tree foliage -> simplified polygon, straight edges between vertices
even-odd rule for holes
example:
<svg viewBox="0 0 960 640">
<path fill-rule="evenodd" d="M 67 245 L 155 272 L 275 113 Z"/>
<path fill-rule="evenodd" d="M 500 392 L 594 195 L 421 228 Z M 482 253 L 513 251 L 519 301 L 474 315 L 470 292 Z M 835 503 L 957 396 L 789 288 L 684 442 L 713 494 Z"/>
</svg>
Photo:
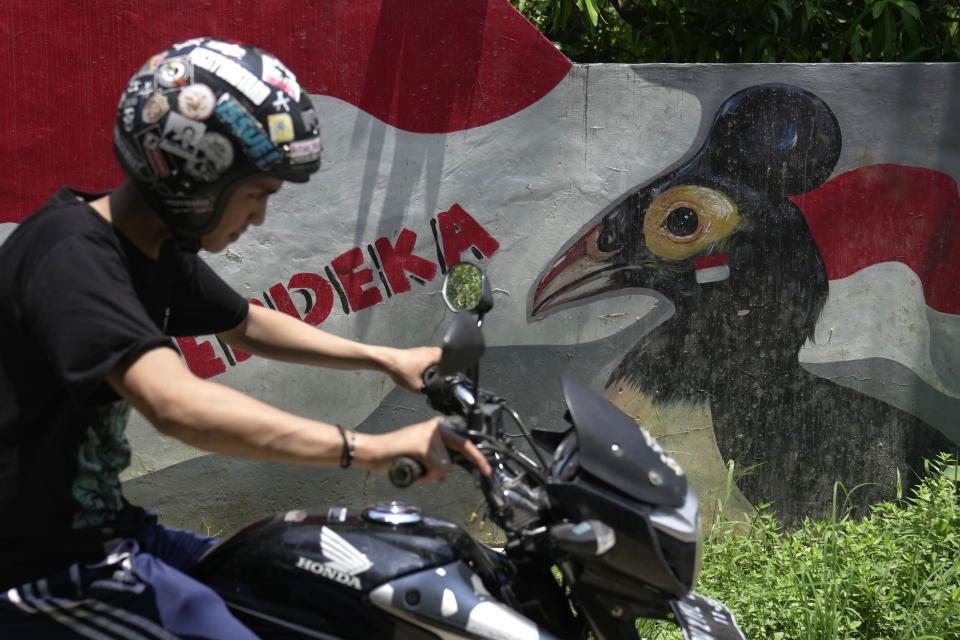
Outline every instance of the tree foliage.
<svg viewBox="0 0 960 640">
<path fill-rule="evenodd" d="M 514 5 L 573 60 L 579 62 L 857 62 L 880 61 L 960 61 L 960 0 L 743 0 L 512 0 Z"/>
</svg>

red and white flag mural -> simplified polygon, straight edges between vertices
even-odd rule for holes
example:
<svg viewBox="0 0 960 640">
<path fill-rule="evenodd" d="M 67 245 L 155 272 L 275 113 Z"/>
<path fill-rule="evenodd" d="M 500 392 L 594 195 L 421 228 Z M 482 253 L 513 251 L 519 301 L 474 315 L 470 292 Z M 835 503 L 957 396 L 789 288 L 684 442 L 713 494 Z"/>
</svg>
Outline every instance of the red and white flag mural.
<svg viewBox="0 0 960 640">
<path fill-rule="evenodd" d="M 817 327 L 816 338 L 800 352 L 800 359 L 809 370 L 890 402 L 941 429 L 957 442 L 960 438 L 960 322 L 960 202 L 956 180 L 951 176 L 928 168 L 881 164 L 859 168 L 835 176 L 820 188 L 792 199 L 804 214 L 821 253 L 830 279 L 830 296 Z M 844 362 L 871 361 L 859 373 Z"/>
<path fill-rule="evenodd" d="M 946 104 L 923 107 L 931 123 L 902 136 L 894 125 L 913 116 L 925 89 L 958 77 L 953 69 L 818 67 L 573 65 L 504 0 L 303 2 L 160 4 L 113 0 L 96 5 L 34 3 L 11 6 L 0 20 L 8 82 L 0 104 L 9 124 L 0 161 L 0 224 L 0 237 L 62 184 L 91 189 L 111 188 L 119 178 L 109 142 L 117 99 L 133 69 L 174 41 L 205 35 L 255 43 L 279 55 L 315 99 L 323 142 L 323 168 L 308 185 L 285 188 L 273 200 L 268 224 L 211 262 L 243 295 L 332 331 L 372 342 L 403 345 L 436 343 L 445 321 L 436 294 L 444 267 L 461 259 L 482 260 L 498 290 L 496 315 L 486 329 L 490 345 L 540 345 L 553 354 L 555 345 L 605 345 L 653 316 L 660 327 L 669 305 L 652 284 L 630 283 L 532 315 L 530 301 L 548 288 L 542 277 L 570 250 L 611 211 L 642 190 L 657 201 L 658 226 L 637 229 L 636 243 L 664 229 L 676 239 L 692 224 L 685 198 L 705 196 L 723 209 L 721 194 L 747 193 L 722 171 L 729 157 L 760 158 L 752 139 L 729 129 L 717 155 L 704 152 L 715 116 L 737 91 L 779 83 L 804 90 L 829 106 L 842 133 L 842 146 L 817 185 L 790 192 L 824 264 L 829 291 L 812 339 L 795 350 L 799 363 L 812 374 L 895 405 L 959 441 L 960 387 L 960 248 L 956 180 L 960 175 L 960 148 L 939 132 L 957 119 Z M 390 388 L 378 376 L 291 370 L 237 354 L 208 336 L 179 341 L 190 368 L 305 414 L 356 425 L 385 405 Z M 692 253 L 662 246 L 668 259 L 687 261 L 690 287 L 732 287 L 745 262 L 732 251 L 718 251 L 726 236 Z M 141 457 L 134 476 L 190 459 L 196 452 L 165 441 L 141 423 L 130 430 Z M 669 193 L 654 188 L 665 175 L 682 180 L 695 158 L 708 181 Z M 597 235 L 581 245 L 586 256 L 600 259 L 614 255 Z M 730 196 L 733 207 L 725 215 L 748 229 L 747 207 Z M 505 393 L 530 382 L 501 370 Z M 751 320 L 760 314 L 745 307 L 734 311 Z M 912 83 L 911 95 L 890 92 Z"/>
</svg>

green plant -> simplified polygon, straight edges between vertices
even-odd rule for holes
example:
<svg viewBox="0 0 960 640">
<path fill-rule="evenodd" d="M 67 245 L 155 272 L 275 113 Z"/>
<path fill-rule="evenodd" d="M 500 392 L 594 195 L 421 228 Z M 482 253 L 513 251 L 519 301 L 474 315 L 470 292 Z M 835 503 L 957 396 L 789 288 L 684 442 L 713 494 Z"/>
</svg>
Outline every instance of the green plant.
<svg viewBox="0 0 960 640">
<path fill-rule="evenodd" d="M 960 3 L 950 0 L 758 0 L 513 0 L 515 5 L 570 58 L 579 62 L 804 62 L 960 60 Z"/>
<path fill-rule="evenodd" d="M 958 468 L 952 456 L 945 454 L 927 464 L 927 475 L 906 497 L 873 506 L 868 516 L 856 521 L 850 517 L 857 492 L 836 483 L 832 518 L 820 521 L 806 520 L 798 530 L 784 531 L 768 505 L 761 505 L 745 524 L 720 517 L 706 536 L 703 568 L 697 590 L 723 602 L 734 612 L 747 637 L 775 640 L 867 640 L 882 639 L 909 640 L 960 639 L 960 502 L 957 487 Z M 638 621 L 638 637 L 648 640 L 681 640 L 680 632 L 666 621 Z"/>
<path fill-rule="evenodd" d="M 929 464 L 931 473 L 904 499 L 875 505 L 867 516 L 858 521 L 849 517 L 855 491 L 848 492 L 839 482 L 835 490 L 833 518 L 826 521 L 805 521 L 797 531 L 782 532 L 768 506 L 762 505 L 751 519 L 747 535 L 728 535 L 734 523 L 721 520 L 708 534 L 705 563 L 698 589 L 726 603 L 734 611 L 748 637 L 787 639 L 892 638 L 960 638 L 960 505 L 955 481 L 943 472 L 952 469 L 953 457 L 944 455 Z"/>
</svg>

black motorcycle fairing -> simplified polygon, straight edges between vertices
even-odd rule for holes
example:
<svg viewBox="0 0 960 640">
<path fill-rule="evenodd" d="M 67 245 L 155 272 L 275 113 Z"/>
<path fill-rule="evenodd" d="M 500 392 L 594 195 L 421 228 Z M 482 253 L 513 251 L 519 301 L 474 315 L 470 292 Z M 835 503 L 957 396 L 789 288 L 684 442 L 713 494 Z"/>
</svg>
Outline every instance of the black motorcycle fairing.
<svg viewBox="0 0 960 640">
<path fill-rule="evenodd" d="M 530 431 L 534 444 L 546 451 L 553 454 L 571 429 L 564 431 L 559 431 L 537 428 L 530 429 Z"/>
<path fill-rule="evenodd" d="M 605 487 L 582 470 L 571 482 L 551 481 L 546 490 L 555 505 L 564 505 L 562 515 L 572 521 L 598 519 L 614 529 L 617 543 L 608 552 L 589 561 L 590 569 L 599 576 L 595 586 L 602 590 L 623 591 L 623 596 L 629 599 L 633 590 L 645 600 L 650 598 L 636 589 L 639 582 L 643 582 L 652 586 L 651 596 L 659 589 L 655 599 L 661 602 L 670 598 L 683 597 L 692 587 L 693 567 L 686 571 L 687 575 L 679 576 L 672 571 L 670 561 L 663 555 L 657 532 L 650 522 L 650 507 L 630 500 Z M 693 558 L 696 542 L 691 542 L 693 547 L 689 555 Z"/>
<path fill-rule="evenodd" d="M 427 519 L 417 524 L 396 526 L 372 522 L 363 518 L 358 510 L 332 509 L 327 513 L 292 512 L 256 522 L 222 541 L 201 559 L 193 574 L 216 591 L 234 610 L 253 612 L 259 616 L 257 624 L 293 625 L 344 638 L 417 637 L 401 632 L 396 620 L 379 610 L 371 611 L 365 595 L 378 586 L 404 575 L 447 564 L 462 558 L 474 563 L 478 544 L 460 528 L 447 522 Z M 477 565 L 490 566 L 489 560 L 485 558 Z"/>
<path fill-rule="evenodd" d="M 678 467 L 662 450 L 658 451 L 634 420 L 624 414 L 611 403 L 570 376 L 565 374 L 561 380 L 564 397 L 579 443 L 579 463 L 582 468 L 606 483 L 641 501 L 651 504 L 678 507 L 683 505 L 687 489 L 687 480 Z"/>
</svg>

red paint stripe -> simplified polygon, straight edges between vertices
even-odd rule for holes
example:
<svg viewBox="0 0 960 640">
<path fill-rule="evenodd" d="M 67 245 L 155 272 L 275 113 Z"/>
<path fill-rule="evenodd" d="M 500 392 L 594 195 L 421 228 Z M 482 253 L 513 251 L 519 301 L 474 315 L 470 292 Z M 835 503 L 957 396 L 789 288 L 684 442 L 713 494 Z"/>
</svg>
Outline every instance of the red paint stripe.
<svg viewBox="0 0 960 640">
<path fill-rule="evenodd" d="M 921 280 L 927 306 L 944 313 L 960 314 L 960 198 L 955 180 L 949 175 L 929 169 L 888 164 L 881 164 L 853 170 L 833 178 L 818 189 L 791 199 L 802 211 L 823 257 L 829 279 L 844 278 L 870 265 L 883 262 L 901 262 L 913 270 Z"/>
<path fill-rule="evenodd" d="M 727 265 L 728 263 L 728 258 L 727 254 L 718 254 L 714 255 L 704 256 L 695 259 L 695 269 L 697 270 L 720 266 Z"/>
<path fill-rule="evenodd" d="M 0 222 L 20 220 L 63 184 L 94 190 L 112 187 L 120 178 L 113 156 L 109 134 L 118 98 L 131 74 L 150 56 L 176 41 L 203 34 L 254 43 L 278 54 L 311 93 L 333 96 L 354 105 L 394 127 L 416 132 L 449 132 L 489 124 L 530 106 L 556 86 L 569 70 L 571 63 L 505 0 L 345 0 L 242 2 L 232 0 L 168 3 L 133 0 L 106 0 L 99 2 L 9 2 L 0 18 L 0 60 L 4 69 L 4 90 L 0 95 L 3 128 L 0 152 Z"/>
</svg>

